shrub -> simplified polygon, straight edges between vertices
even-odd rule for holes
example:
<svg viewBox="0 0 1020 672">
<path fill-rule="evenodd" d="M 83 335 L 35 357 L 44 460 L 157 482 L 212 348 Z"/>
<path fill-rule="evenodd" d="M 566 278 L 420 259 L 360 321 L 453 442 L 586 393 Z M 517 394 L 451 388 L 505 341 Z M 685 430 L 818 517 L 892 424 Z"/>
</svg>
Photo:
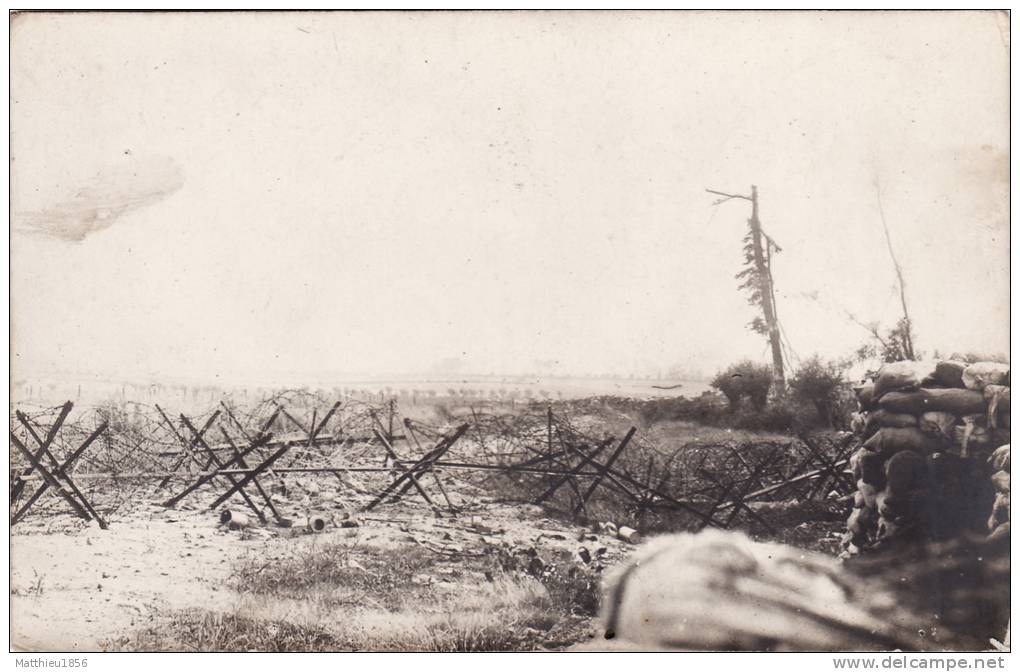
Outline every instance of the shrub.
<svg viewBox="0 0 1020 672">
<path fill-rule="evenodd" d="M 779 398 L 770 403 L 767 408 L 741 409 L 732 416 L 732 424 L 734 428 L 752 431 L 763 431 L 781 433 L 788 433 L 805 423 L 802 410 L 785 398 Z"/>
<path fill-rule="evenodd" d="M 739 411 L 741 401 L 745 398 L 749 399 L 754 408 L 760 411 L 765 408 L 772 381 L 771 369 L 766 365 L 754 363 L 750 360 L 744 360 L 729 367 L 720 373 L 711 381 L 711 385 L 724 394 L 729 401 L 731 412 Z"/>
<path fill-rule="evenodd" d="M 834 427 L 839 423 L 836 417 L 836 409 L 841 390 L 846 384 L 843 375 L 844 365 L 838 362 L 823 362 L 819 356 L 815 355 L 803 363 L 789 383 L 794 398 L 804 403 L 813 405 L 820 420 Z"/>
</svg>

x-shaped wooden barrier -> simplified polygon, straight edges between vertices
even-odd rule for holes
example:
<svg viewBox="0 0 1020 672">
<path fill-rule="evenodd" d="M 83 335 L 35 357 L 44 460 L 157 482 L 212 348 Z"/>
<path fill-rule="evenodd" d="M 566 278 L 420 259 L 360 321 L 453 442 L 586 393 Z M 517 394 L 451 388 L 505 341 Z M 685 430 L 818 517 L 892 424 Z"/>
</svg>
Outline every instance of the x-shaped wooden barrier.
<svg viewBox="0 0 1020 672">
<path fill-rule="evenodd" d="M 67 402 L 43 439 L 26 415 L 20 411 L 16 412 L 16 417 L 37 444 L 37 449 L 32 453 L 13 431 L 9 434 L 15 446 L 29 462 L 31 466 L 24 471 L 16 482 L 16 492 L 12 489 L 12 504 L 25 490 L 25 478 L 31 475 L 33 471 L 38 471 L 43 482 L 14 515 L 11 522 L 12 526 L 22 520 L 42 495 L 51 488 L 70 505 L 77 515 L 86 520 L 96 519 L 102 529 L 108 529 L 107 523 L 78 487 L 69 473 L 75 462 L 85 451 L 107 428 L 107 423 L 103 423 L 87 437 L 85 441 L 62 462 L 58 462 L 50 450 L 52 444 L 72 407 L 71 402 Z"/>
<path fill-rule="evenodd" d="M 227 416 L 241 433 L 247 441 L 251 442 L 252 436 L 244 426 L 237 418 L 233 411 L 228 405 L 221 401 L 221 405 Z M 263 422 L 260 428 L 256 433 L 256 437 L 264 434 L 268 433 L 273 424 L 283 409 L 278 407 L 270 416 L 268 419 Z"/>
<path fill-rule="evenodd" d="M 267 458 L 262 462 L 253 468 L 247 471 L 246 475 L 214 501 L 209 508 L 214 509 L 226 501 L 236 492 L 243 492 L 243 488 L 250 483 L 257 483 L 257 477 L 267 470 L 291 448 L 291 444 L 287 443 L 276 450 Z M 233 460 L 242 461 L 245 455 L 237 454 Z"/>
<path fill-rule="evenodd" d="M 61 406 L 61 410 L 51 427 L 44 442 L 47 448 L 56 436 L 60 428 L 73 406 L 70 401 Z M 35 467 L 30 466 L 20 475 L 15 475 L 12 483 L 10 492 L 12 505 L 22 494 L 27 484 L 23 477 L 29 476 Z"/>
<path fill-rule="evenodd" d="M 575 447 L 572 452 L 581 458 L 573 467 L 569 468 L 565 474 L 556 478 L 550 486 L 535 500 L 534 504 L 541 504 L 549 499 L 564 484 L 570 482 L 574 485 L 579 501 L 583 508 L 585 498 L 576 485 L 578 476 L 583 468 L 593 463 L 600 453 L 609 445 L 609 441 L 603 441 L 587 453 Z"/>
<path fill-rule="evenodd" d="M 758 513 L 748 505 L 748 497 L 755 483 L 760 483 L 761 474 L 774 463 L 776 449 L 774 449 L 755 466 L 748 477 L 724 484 L 717 477 L 707 470 L 700 474 L 720 487 L 721 492 L 708 514 L 709 518 L 714 518 L 715 513 L 721 509 L 732 507 L 729 516 L 718 526 L 725 530 L 732 524 L 742 509 L 747 515 L 758 522 L 771 532 L 775 533 L 775 528 Z M 706 520 L 701 529 L 708 525 Z"/>
<path fill-rule="evenodd" d="M 579 500 L 573 511 L 575 515 L 582 512 L 591 496 L 604 481 L 633 500 L 640 507 L 648 508 L 652 500 L 657 498 L 668 503 L 674 508 L 685 510 L 694 515 L 706 524 L 720 528 L 721 524 L 689 503 L 680 501 L 662 491 L 662 484 L 656 488 L 652 486 L 649 478 L 643 483 L 631 476 L 615 468 L 615 464 L 637 431 L 632 427 L 605 463 L 598 462 L 597 457 L 609 442 L 601 444 L 588 454 L 576 451 L 581 458 L 576 464 L 567 467 L 564 474 L 560 475 L 535 502 L 538 503 L 547 500 L 555 491 L 567 483 L 575 482 L 578 476 L 591 476 L 584 468 L 591 467 L 595 470 L 594 479 L 585 491 L 575 490 Z M 562 451 L 551 452 L 528 461 L 515 467 L 526 466 L 544 461 L 553 461 L 561 455 L 571 451 L 566 448 Z M 550 437 L 553 430 L 550 422 Z"/>
<path fill-rule="evenodd" d="M 219 410 L 215 411 L 207 420 L 194 439 L 190 442 L 182 436 L 162 408 L 158 404 L 154 406 L 161 416 L 164 423 L 181 445 L 182 451 L 168 471 L 168 473 L 155 489 L 159 490 L 168 485 L 171 479 L 183 465 L 185 461 L 190 459 L 203 471 L 208 469 L 212 462 L 208 455 L 205 464 L 197 457 L 195 451 L 197 444 L 219 416 Z"/>
<path fill-rule="evenodd" d="M 388 407 L 387 421 L 384 425 L 376 410 L 369 410 L 369 416 L 371 419 L 373 427 L 373 433 L 377 435 L 381 433 L 391 444 L 395 439 L 393 427 L 394 425 L 395 411 L 392 401 Z"/>
<path fill-rule="evenodd" d="M 847 493 L 851 492 L 856 488 L 854 482 L 842 472 L 850 451 L 849 447 L 853 437 L 838 446 L 835 452 L 827 456 L 806 434 L 802 433 L 797 436 L 808 449 L 817 468 L 818 477 L 808 489 L 806 499 L 812 499 L 819 491 L 824 493 L 830 482 L 837 490 L 842 489 Z"/>
<path fill-rule="evenodd" d="M 609 475 L 609 471 L 624 451 L 636 432 L 636 428 L 632 427 L 622 440 L 604 465 L 599 464 L 592 459 L 593 466 L 595 466 L 599 473 L 582 496 L 574 511 L 574 515 L 579 514 L 585 507 L 588 500 L 593 494 L 605 478 L 614 478 Z M 623 492 L 627 492 L 626 487 Z"/>
<path fill-rule="evenodd" d="M 766 470 L 764 467 L 760 469 L 749 463 L 741 453 L 740 449 L 735 446 L 729 446 L 730 455 L 745 469 L 747 474 L 753 475 L 753 481 L 750 483 L 751 487 L 760 489 L 766 486 L 762 479 Z"/>
<path fill-rule="evenodd" d="M 453 505 L 438 474 L 433 470 L 431 472 L 435 485 L 439 490 L 447 504 L 448 508 L 452 511 L 456 511 L 457 507 Z M 423 450 L 422 446 L 414 430 L 412 421 L 404 417 L 403 423 L 405 428 L 405 437 L 411 440 L 417 447 L 419 451 Z M 392 450 L 392 443 L 390 447 Z"/>
<path fill-rule="evenodd" d="M 218 460 L 214 469 L 204 472 L 190 485 L 177 495 L 164 502 L 164 506 L 173 507 L 190 494 L 218 477 L 224 477 L 231 486 L 208 507 L 214 509 L 238 492 L 261 520 L 265 521 L 264 515 L 254 504 L 244 489 L 249 483 L 255 482 L 258 490 L 264 493 L 256 478 L 270 468 L 274 462 L 284 455 L 291 446 L 291 443 L 285 443 L 253 468 L 246 467 L 245 458 L 267 444 L 272 439 L 272 434 L 265 433 L 257 437 L 243 450 L 234 452 L 233 456 L 223 462 Z M 275 513 L 275 507 L 271 509 L 279 520 L 279 515 Z"/>
<path fill-rule="evenodd" d="M 223 467 L 223 462 L 218 458 L 214 449 L 208 445 L 203 435 L 185 415 L 181 414 L 181 421 L 193 435 L 195 444 L 202 447 L 208 456 L 207 466 L 213 466 L 217 468 Z M 233 452 L 235 461 L 240 469 L 247 469 L 248 467 L 236 445 L 224 427 L 220 425 L 221 431 Z M 239 493 L 243 500 L 263 524 L 267 522 L 263 513 L 242 488 Z M 283 520 L 279 515 L 268 496 L 257 481 L 254 484 L 256 489 L 279 522 Z M 234 474 L 224 474 L 229 484 L 233 486 L 237 485 L 238 479 Z"/>
<path fill-rule="evenodd" d="M 277 405 L 277 412 L 280 413 L 299 429 L 306 433 L 307 437 L 307 447 L 311 448 L 315 443 L 319 435 L 339 408 L 342 402 L 337 401 L 324 416 L 321 421 L 316 421 L 317 409 L 312 409 L 312 415 L 307 427 L 284 408 L 283 406 Z"/>
<path fill-rule="evenodd" d="M 548 462 L 562 472 L 538 498 L 535 503 L 540 504 L 548 499 L 564 484 L 569 485 L 582 509 L 586 500 L 583 494 L 578 480 L 579 472 L 596 457 L 609 443 L 605 441 L 595 447 L 593 455 L 587 454 L 564 437 L 561 424 L 556 418 L 550 406 L 546 418 L 546 451 L 536 458 L 516 466 L 530 466 Z M 580 464 L 572 464 L 571 460 L 575 457 L 580 457 Z M 560 448 L 556 450 L 554 436 L 558 441 Z"/>
<path fill-rule="evenodd" d="M 591 476 L 592 474 L 582 471 L 583 467 L 590 465 L 597 470 L 594 475 L 596 479 L 600 477 L 631 499 L 639 506 L 651 508 L 653 500 L 659 500 L 670 508 L 688 512 L 709 526 L 720 527 L 720 523 L 689 502 L 682 501 L 664 491 L 664 482 L 654 487 L 648 480 L 644 483 L 615 467 L 615 463 L 635 433 L 637 428 L 632 428 L 618 447 L 612 459 L 603 464 L 593 459 L 580 466 L 568 466 L 559 476 L 575 477 L 581 475 Z M 547 461 L 555 461 L 560 457 L 570 453 L 565 447 L 563 450 L 553 451 L 539 455 L 522 463 L 506 467 L 510 471 L 528 467 Z M 594 491 L 590 485 L 587 496 L 577 491 L 579 499 L 587 499 Z"/>
<path fill-rule="evenodd" d="M 370 511 L 388 497 L 396 489 L 396 493 L 392 495 L 393 499 L 399 498 L 414 486 L 430 505 L 435 506 L 420 484 L 421 477 L 432 470 L 437 462 L 463 435 L 469 428 L 469 424 L 463 424 L 456 429 L 453 434 L 440 438 L 436 445 L 416 462 L 409 467 L 404 468 L 398 476 L 389 484 L 365 507 L 365 511 Z"/>
<path fill-rule="evenodd" d="M 742 509 L 770 530 L 772 526 L 746 504 L 767 495 L 774 494 L 784 489 L 806 485 L 805 497 L 810 498 L 820 491 L 824 491 L 829 481 L 851 489 L 853 485 L 842 471 L 848 463 L 848 453 L 852 435 L 838 446 L 836 452 L 828 456 L 805 435 L 799 437 L 810 453 L 783 481 L 748 492 L 746 487 L 729 501 L 730 495 L 736 487 L 738 482 L 723 485 L 709 473 L 702 471 L 703 476 L 719 485 L 724 490 L 713 505 L 709 515 L 713 516 L 716 512 L 733 507 L 729 519 L 721 525 L 728 526 L 738 511 Z M 748 478 L 738 481 L 746 486 L 756 481 L 760 483 L 761 475 L 774 461 L 774 456 L 778 449 L 774 448 L 768 457 L 759 464 Z M 821 468 L 804 472 L 804 468 L 813 464 Z"/>
<path fill-rule="evenodd" d="M 654 510 L 655 506 L 655 497 L 650 491 L 655 488 L 662 489 L 666 486 L 672 475 L 671 470 L 677 456 L 676 452 L 667 459 L 661 470 L 657 485 L 653 488 L 652 484 L 655 474 L 655 461 L 653 457 L 649 457 L 646 475 L 643 481 L 644 486 L 640 493 L 632 497 L 636 503 L 635 514 L 636 519 L 640 521 L 643 515 L 647 512 Z"/>
<path fill-rule="evenodd" d="M 374 429 L 375 436 L 379 440 L 392 463 L 394 468 L 406 473 L 408 478 L 413 486 L 428 504 L 434 509 L 440 508 L 433 501 L 422 485 L 418 477 L 405 466 L 404 462 L 397 454 L 390 440 L 378 429 Z M 429 470 L 433 478 L 444 497 L 450 510 L 455 509 L 441 484 L 438 476 L 434 471 Z"/>
</svg>

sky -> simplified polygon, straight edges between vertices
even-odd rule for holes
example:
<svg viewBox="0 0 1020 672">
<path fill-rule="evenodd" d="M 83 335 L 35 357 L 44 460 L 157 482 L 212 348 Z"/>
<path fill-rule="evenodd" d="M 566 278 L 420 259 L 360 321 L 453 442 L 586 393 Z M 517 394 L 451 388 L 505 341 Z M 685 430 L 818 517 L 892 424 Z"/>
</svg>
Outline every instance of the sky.
<svg viewBox="0 0 1020 672">
<path fill-rule="evenodd" d="M 451 368 L 478 373 L 652 373 L 679 365 L 709 374 L 742 357 L 769 361 L 766 340 L 744 328 L 756 313 L 737 289 L 749 204 L 735 200 L 716 206 L 706 188 L 743 194 L 758 186 L 764 230 L 783 248 L 773 263 L 779 317 L 795 358 L 844 356 L 869 337 L 846 316 L 891 327 L 900 315 L 895 280 L 879 215 L 878 192 L 903 273 L 918 346 L 925 351 L 1008 352 L 1009 282 L 1008 167 L 1008 22 L 1001 13 L 368 12 L 320 14 L 27 14 L 12 22 L 11 76 L 13 376 L 83 372 L 122 379 L 298 379 L 343 374 L 425 374 Z"/>
</svg>

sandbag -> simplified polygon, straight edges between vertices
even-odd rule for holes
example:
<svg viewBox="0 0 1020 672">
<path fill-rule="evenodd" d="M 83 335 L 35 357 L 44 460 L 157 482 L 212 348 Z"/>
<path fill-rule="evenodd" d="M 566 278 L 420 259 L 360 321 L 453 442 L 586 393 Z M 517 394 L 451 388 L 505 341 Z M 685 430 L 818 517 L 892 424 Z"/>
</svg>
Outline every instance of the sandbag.
<svg viewBox="0 0 1020 672">
<path fill-rule="evenodd" d="M 945 540 L 956 537 L 967 525 L 967 513 L 969 498 L 965 484 L 968 469 L 963 458 L 948 452 L 940 452 L 927 457 L 930 486 L 930 492 L 925 513 L 927 517 L 928 531 L 932 538 Z"/>
<path fill-rule="evenodd" d="M 1010 399 L 1010 387 L 1002 385 L 990 384 L 985 386 L 983 393 L 985 400 L 990 403 L 996 402 L 997 410 L 1007 412 L 1011 410 Z"/>
<path fill-rule="evenodd" d="M 868 413 L 859 411 L 850 413 L 850 431 L 858 435 L 863 434 L 866 430 L 868 419 Z"/>
<path fill-rule="evenodd" d="M 881 409 L 867 413 L 867 421 L 865 426 L 864 435 L 870 435 L 882 427 L 912 427 L 918 425 L 918 420 L 916 416 L 904 413 L 894 413 Z"/>
<path fill-rule="evenodd" d="M 973 390 L 944 388 L 946 389 L 922 389 L 911 392 L 890 392 L 884 395 L 878 400 L 878 404 L 882 409 L 895 413 L 906 413 L 917 415 L 932 411 L 947 412 L 959 416 L 985 412 L 986 406 L 983 395 Z"/>
<path fill-rule="evenodd" d="M 854 475 L 856 480 L 872 486 L 879 489 L 883 488 L 885 484 L 884 458 L 876 452 L 873 452 L 863 447 L 859 452 L 859 456 L 855 464 Z"/>
<path fill-rule="evenodd" d="M 941 411 L 933 411 L 922 414 L 918 420 L 918 426 L 921 431 L 928 434 L 951 441 L 954 439 L 954 427 L 957 423 L 957 417 L 953 414 Z"/>
<path fill-rule="evenodd" d="M 858 507 L 853 510 L 847 520 L 847 528 L 851 535 L 851 540 L 855 545 L 860 546 L 867 542 L 868 538 L 873 535 L 877 527 L 878 517 L 875 509 L 867 507 Z"/>
<path fill-rule="evenodd" d="M 952 360 L 941 360 L 936 363 L 934 371 L 931 377 L 932 382 L 943 387 L 954 388 L 960 388 L 965 387 L 963 380 L 963 373 L 968 365 L 964 362 Z"/>
<path fill-rule="evenodd" d="M 993 441 L 992 435 L 987 425 L 987 417 L 983 414 L 972 414 L 961 417 L 963 424 L 954 428 L 954 441 L 960 448 L 960 455 L 967 458 L 974 450 L 988 447 Z"/>
<path fill-rule="evenodd" d="M 609 576 L 603 603 L 603 629 L 617 641 L 643 649 L 817 651 L 848 651 L 935 648 L 939 644 L 917 635 L 919 616 L 890 598 L 884 584 L 871 585 L 847 575 L 846 566 L 827 556 L 783 544 L 754 542 L 741 533 L 707 530 L 698 534 L 664 535 L 649 541 Z"/>
<path fill-rule="evenodd" d="M 864 508 L 877 509 L 877 498 L 879 493 L 885 486 L 885 481 L 884 471 L 881 478 L 881 485 L 877 486 L 867 483 L 863 479 L 856 482 L 857 488 L 857 492 L 861 495 L 864 502 Z"/>
<path fill-rule="evenodd" d="M 1010 472 L 1010 445 L 1006 444 L 996 449 L 991 455 L 988 460 L 994 470 L 1001 471 Z"/>
<path fill-rule="evenodd" d="M 1008 521 L 998 525 L 987 538 L 989 542 L 994 541 L 999 541 L 1005 539 L 1007 544 L 1010 533 L 1010 522 Z"/>
<path fill-rule="evenodd" d="M 912 498 L 905 496 L 898 496 L 885 490 L 878 494 L 877 509 L 880 525 L 884 522 L 891 522 L 899 524 L 904 524 L 916 517 L 914 513 L 915 509 Z M 892 536 L 887 532 L 882 532 L 882 537 Z"/>
<path fill-rule="evenodd" d="M 927 457 L 929 473 L 935 489 L 944 491 L 951 494 L 967 475 L 970 465 L 966 464 L 964 459 L 950 452 L 937 452 Z"/>
<path fill-rule="evenodd" d="M 863 411 L 870 411 L 874 406 L 875 397 L 874 392 L 874 383 L 869 382 L 854 387 L 853 390 L 858 402 L 859 407 Z"/>
<path fill-rule="evenodd" d="M 933 362 L 917 362 L 908 360 L 886 364 L 880 370 L 874 384 L 874 399 L 880 399 L 886 392 L 915 390 L 920 388 L 922 380 L 934 374 L 936 368 Z"/>
<path fill-rule="evenodd" d="M 987 527 L 991 531 L 995 530 L 1001 524 L 1010 522 L 1010 495 L 1007 493 L 997 493 L 993 506 L 991 514 L 987 523 Z"/>
<path fill-rule="evenodd" d="M 869 451 L 861 447 L 850 455 L 848 460 L 847 467 L 844 471 L 855 475 L 859 474 L 859 467 L 858 465 L 860 457 Z"/>
<path fill-rule="evenodd" d="M 885 492 L 897 498 L 904 498 L 916 491 L 927 488 L 927 482 L 928 466 L 925 458 L 912 451 L 901 451 L 889 458 L 885 464 L 886 482 Z"/>
<path fill-rule="evenodd" d="M 1005 471 L 999 471 L 992 475 L 992 482 L 997 493 L 1009 495 L 1010 491 L 1010 474 Z"/>
<path fill-rule="evenodd" d="M 1010 388 L 1006 386 L 991 384 L 985 387 L 983 391 L 984 398 L 987 403 L 987 413 L 989 420 L 989 427 L 994 428 L 998 427 L 999 412 L 1008 414 L 1010 409 Z"/>
<path fill-rule="evenodd" d="M 912 538 L 929 538 L 935 528 L 942 524 L 933 506 L 933 483 L 930 470 L 931 460 L 910 451 L 901 451 L 888 459 L 885 465 L 887 485 L 877 497 L 877 508 L 879 516 L 878 529 L 878 538 L 887 539 L 894 537 L 903 539 Z"/>
<path fill-rule="evenodd" d="M 1001 385 L 1008 384 L 1010 365 L 996 362 L 980 362 L 969 365 L 963 372 L 963 382 L 968 389 L 981 391 L 989 384 Z"/>
<path fill-rule="evenodd" d="M 874 453 L 883 459 L 887 459 L 896 454 L 903 451 L 910 451 L 925 456 L 943 449 L 942 442 L 928 434 L 923 433 L 917 428 L 882 428 L 863 444 L 866 449 Z"/>
</svg>

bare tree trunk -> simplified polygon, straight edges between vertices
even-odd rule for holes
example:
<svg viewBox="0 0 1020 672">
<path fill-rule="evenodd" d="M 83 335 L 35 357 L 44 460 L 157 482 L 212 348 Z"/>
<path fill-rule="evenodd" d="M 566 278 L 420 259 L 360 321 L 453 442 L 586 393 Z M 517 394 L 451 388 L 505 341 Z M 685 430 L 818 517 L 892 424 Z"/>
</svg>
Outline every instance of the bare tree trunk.
<svg viewBox="0 0 1020 672">
<path fill-rule="evenodd" d="M 905 296 L 905 283 L 901 267 L 894 252 L 882 202 L 880 187 L 876 179 L 875 185 L 877 202 L 888 250 L 894 266 L 898 281 L 901 304 L 903 315 L 903 326 L 902 343 L 904 354 L 910 360 L 916 360 L 913 344 L 912 324 L 910 319 Z"/>
<path fill-rule="evenodd" d="M 760 288 L 762 299 L 762 306 L 772 352 L 773 362 L 774 383 L 779 394 L 784 394 L 786 384 L 780 337 L 774 301 L 774 292 L 771 277 L 770 264 L 766 262 L 765 254 L 762 243 L 763 236 L 758 213 L 757 187 L 752 184 L 752 215 L 749 221 L 754 249 L 754 258 L 757 272 L 762 284 Z"/>
</svg>

